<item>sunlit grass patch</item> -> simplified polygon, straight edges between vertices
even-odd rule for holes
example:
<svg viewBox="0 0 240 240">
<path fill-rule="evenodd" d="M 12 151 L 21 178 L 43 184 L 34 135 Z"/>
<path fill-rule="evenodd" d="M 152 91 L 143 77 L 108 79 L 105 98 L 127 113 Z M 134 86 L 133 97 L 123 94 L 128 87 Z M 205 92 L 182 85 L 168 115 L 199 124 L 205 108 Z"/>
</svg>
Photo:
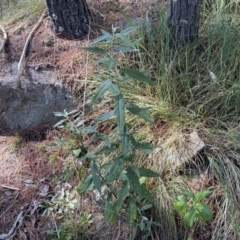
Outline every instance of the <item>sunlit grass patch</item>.
<svg viewBox="0 0 240 240">
<path fill-rule="evenodd" d="M 2 0 L 0 3 L 0 19 L 3 24 L 10 24 L 15 23 L 19 21 L 25 21 L 30 22 L 40 15 L 41 15 L 46 6 L 46 4 L 44 0 L 21 0 L 17 1 L 13 0 Z"/>
</svg>

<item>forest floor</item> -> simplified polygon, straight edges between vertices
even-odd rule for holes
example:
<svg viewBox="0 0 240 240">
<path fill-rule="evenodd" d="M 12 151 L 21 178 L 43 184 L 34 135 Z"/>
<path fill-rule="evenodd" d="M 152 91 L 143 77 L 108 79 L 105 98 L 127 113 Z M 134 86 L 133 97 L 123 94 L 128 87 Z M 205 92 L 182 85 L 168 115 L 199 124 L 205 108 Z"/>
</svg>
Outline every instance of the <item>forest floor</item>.
<svg viewBox="0 0 240 240">
<path fill-rule="evenodd" d="M 76 103 L 85 102 L 88 97 L 85 90 L 94 91 L 102 80 L 109 79 L 109 74 L 120 87 L 127 103 L 141 104 L 148 109 L 155 122 L 151 124 L 127 113 L 126 118 L 137 140 L 154 144 L 156 147 L 150 155 L 136 153 L 136 164 L 161 173 L 161 177 L 149 180 L 150 189 L 156 201 L 152 208 L 142 210 L 149 218 L 160 222 L 161 227 L 151 227 L 151 240 L 176 240 L 180 239 L 197 240 L 240 240 L 240 183 L 240 143 L 239 126 L 240 112 L 238 107 L 239 99 L 240 59 L 239 44 L 240 32 L 239 23 L 240 9 L 237 2 L 232 1 L 223 7 L 225 1 L 203 2 L 198 40 L 183 47 L 176 47 L 173 43 L 165 15 L 167 2 L 154 0 L 98 0 L 89 0 L 89 6 L 95 20 L 90 26 L 89 35 L 81 41 L 69 41 L 57 37 L 53 31 L 50 17 L 46 16 L 32 38 L 23 68 L 31 68 L 37 71 L 50 71 L 71 89 L 76 98 Z M 141 239 L 135 236 L 137 229 L 127 224 L 124 209 L 113 226 L 104 220 L 103 212 L 104 204 L 95 192 L 81 195 L 77 192 L 82 165 L 76 159 L 73 150 L 79 147 L 75 137 L 68 132 L 49 124 L 30 129 L 26 129 L 0 135 L 0 239 L 31 240 L 49 239 L 110 240 Z M 158 23 L 150 31 L 141 31 L 140 55 L 122 54 L 123 59 L 111 73 L 105 71 L 103 67 L 96 64 L 96 56 L 83 50 L 94 39 L 102 35 L 101 29 L 111 32 L 112 27 L 123 27 L 133 19 L 149 19 Z M 4 52 L 0 53 L 0 78 L 9 72 L 8 63 L 18 63 L 26 40 L 45 8 L 45 1 L 41 0 L 30 1 L 26 0 L 17 1 L 3 0 L 0 3 L 0 16 L 7 14 L 3 24 L 8 34 L 8 40 Z M 206 221 L 199 218 L 192 227 L 185 226 L 183 216 L 173 207 L 185 191 L 195 194 L 203 190 L 209 190 L 212 194 L 203 200 L 210 207 L 213 219 Z M 148 73 L 157 86 L 153 87 L 132 81 L 123 86 L 118 82 L 119 66 L 132 67 Z M 15 21 L 7 21 L 11 14 L 1 9 L 2 3 L 22 2 L 29 8 L 30 2 L 41 3 L 37 13 L 26 15 L 25 8 Z M 113 123 L 99 122 L 98 131 L 107 134 L 113 127 Z M 96 107 L 96 115 L 105 111 Z M 142 209 L 142 198 L 137 209 Z M 84 112 L 84 106 L 78 105 L 79 109 Z M 110 102 L 107 112 L 112 107 Z M 11 5 L 5 5 L 8 10 Z"/>
<path fill-rule="evenodd" d="M 77 167 L 73 159 L 65 157 L 65 150 L 53 148 L 51 144 L 56 141 L 57 131 L 48 126 L 28 130 L 0 137 L 0 233 L 1 239 L 14 239 L 18 240 L 29 239 L 71 239 L 71 234 L 59 229 L 59 225 L 64 217 L 66 225 L 68 219 L 76 218 L 77 225 L 71 227 L 78 239 L 84 239 L 85 232 L 93 239 L 127 239 L 128 229 L 123 220 L 114 226 L 110 226 L 103 220 L 103 216 L 98 213 L 97 205 L 91 203 L 88 198 L 80 199 L 74 187 L 78 184 Z M 31 40 L 27 55 L 25 68 L 54 71 L 57 79 L 61 79 L 72 88 L 73 92 L 80 90 L 85 78 L 86 71 L 94 72 L 94 65 L 88 62 L 86 52 L 78 49 L 88 45 L 90 40 L 99 36 L 101 28 L 106 29 L 111 29 L 112 25 L 118 24 L 129 16 L 133 18 L 144 18 L 147 11 L 152 12 L 156 1 L 147 1 L 135 3 L 124 1 L 95 1 L 89 5 L 97 23 L 92 25 L 89 36 L 81 41 L 70 41 L 58 38 L 52 30 L 52 24 L 49 17 L 45 18 Z M 22 21 L 20 20 L 7 26 L 8 40 L 6 51 L 0 58 L 0 76 L 6 75 L 8 71 L 8 62 L 18 62 L 20 58 L 27 37 L 36 22 Z M 58 198 L 59 202 L 50 205 L 50 200 L 53 196 Z M 78 215 L 82 215 L 80 224 Z"/>
</svg>

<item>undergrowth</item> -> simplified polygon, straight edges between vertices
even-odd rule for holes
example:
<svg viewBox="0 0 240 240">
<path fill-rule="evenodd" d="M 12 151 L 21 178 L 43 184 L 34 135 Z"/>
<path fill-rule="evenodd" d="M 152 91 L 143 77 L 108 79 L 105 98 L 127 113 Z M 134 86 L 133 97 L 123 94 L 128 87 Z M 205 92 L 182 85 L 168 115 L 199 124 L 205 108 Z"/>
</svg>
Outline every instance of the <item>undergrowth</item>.
<svg viewBox="0 0 240 240">
<path fill-rule="evenodd" d="M 136 138 L 157 144 L 161 148 L 156 148 L 150 156 L 135 151 L 137 158 L 136 165 L 148 167 L 160 173 L 161 177 L 149 182 L 148 186 L 155 195 L 156 219 L 161 225 L 158 231 L 159 238 L 168 240 L 177 239 L 239 239 L 239 187 L 240 167 L 239 122 L 240 112 L 238 104 L 240 99 L 240 46 L 239 7 L 236 2 L 215 1 L 203 3 L 201 26 L 198 39 L 184 47 L 178 48 L 174 45 L 165 18 L 166 9 L 161 9 L 158 22 L 149 27 L 147 22 L 137 30 L 137 37 L 141 39 L 139 46 L 140 52 L 127 53 L 118 56 L 118 67 L 131 67 L 147 72 L 156 85 L 155 87 L 145 86 L 133 81 L 126 84 L 120 82 L 124 98 L 142 107 L 148 107 L 151 115 L 155 120 L 154 124 L 144 122 L 136 116 L 127 115 L 126 119 L 131 122 L 131 131 L 135 133 Z M 190 229 L 185 227 L 180 216 L 174 210 L 174 205 L 183 192 L 190 191 L 196 193 L 204 189 L 210 189 L 213 193 L 206 202 L 211 205 L 213 219 L 205 223 L 195 222 Z M 95 86 L 99 86 L 99 79 L 121 79 L 121 72 L 117 69 L 113 69 L 110 73 L 103 69 L 98 67 L 99 74 L 93 76 Z M 205 145 L 201 151 L 193 156 L 188 144 L 191 132 L 197 132 Z"/>
<path fill-rule="evenodd" d="M 116 213 L 120 213 L 127 217 L 126 211 L 120 211 L 122 206 L 129 208 L 130 215 L 129 219 L 138 223 L 138 227 L 143 229 L 150 236 L 154 233 L 160 239 L 168 240 L 187 239 L 227 239 L 231 240 L 239 239 L 240 229 L 240 213 L 239 209 L 240 195 L 240 139 L 239 130 L 240 110 L 239 106 L 240 98 L 240 9 L 238 1 L 218 0 L 203 2 L 199 36 L 197 40 L 181 48 L 175 46 L 167 25 L 165 16 L 166 10 L 163 6 L 159 12 L 159 19 L 150 26 L 147 22 L 138 28 L 136 34 L 121 38 L 121 40 L 133 42 L 133 36 L 139 40 L 132 45 L 137 46 L 139 51 L 124 51 L 123 47 L 118 52 L 101 59 L 96 66 L 97 74 L 92 74 L 91 90 L 99 89 L 104 80 L 113 79 L 120 89 L 125 101 L 138 106 L 147 110 L 154 122 L 140 119 L 138 115 L 123 112 L 127 123 L 122 134 L 118 135 L 115 127 L 120 125 L 113 120 L 113 103 L 111 94 L 101 95 L 101 103 L 93 108 L 91 114 L 102 106 L 101 113 L 106 112 L 99 121 L 97 127 L 108 118 L 113 130 L 109 136 L 98 135 L 99 139 L 124 153 L 124 147 L 117 137 L 134 134 L 135 141 L 152 143 L 155 147 L 151 152 L 141 152 L 138 148 L 131 152 L 131 156 L 134 161 L 134 166 L 127 166 L 121 180 L 110 174 L 109 169 L 115 168 L 117 174 L 122 175 L 118 169 L 122 163 L 119 155 L 115 165 L 113 160 L 116 154 L 104 154 L 99 161 L 88 155 L 91 161 L 87 161 L 83 168 L 86 172 L 78 172 L 82 185 L 79 185 L 79 192 L 83 192 L 94 185 L 100 193 L 102 188 L 97 182 L 103 182 L 110 177 L 116 180 L 114 188 L 109 191 L 106 209 L 112 211 L 105 213 L 108 219 L 116 221 Z M 206 188 L 213 193 L 204 200 L 209 206 L 212 213 L 212 219 L 205 222 L 193 221 L 190 227 L 184 224 L 184 216 L 174 208 L 180 196 L 187 192 L 193 192 L 194 196 Z M 143 178 L 139 171 L 134 170 L 149 168 L 158 173 L 160 177 L 144 180 L 144 185 L 155 199 L 148 210 L 146 200 L 140 201 L 134 190 L 134 183 L 139 190 L 139 182 L 134 180 Z M 128 81 L 121 77 L 130 72 L 118 71 L 124 68 L 130 68 L 138 70 L 154 82 L 155 86 L 146 85 L 135 80 Z M 17 2 L 4 0 L 0 4 L 0 18 L 11 18 L 12 5 L 21 9 L 28 2 L 22 0 Z M 204 147 L 198 152 L 193 153 L 189 142 L 193 141 L 190 135 L 194 131 L 204 143 Z M 73 154 L 82 161 L 86 153 L 80 142 Z M 42 8 L 42 1 L 36 1 L 35 7 L 27 6 L 34 12 Z M 114 194 L 119 194 L 123 196 L 124 202 L 120 201 Z M 86 174 L 89 173 L 88 183 L 83 184 Z M 89 134 L 96 134 L 87 129 L 91 132 L 79 134 L 85 137 Z M 148 216 L 147 220 L 143 218 L 142 208 Z M 157 225 L 148 227 L 152 220 Z M 15 10 L 19 17 L 23 16 L 20 11 Z M 98 54 L 107 54 L 105 52 L 98 49 Z M 69 127 L 68 131 L 73 132 L 77 130 Z M 109 139 L 118 143 L 108 143 Z M 100 143 L 98 151 L 104 146 Z M 116 90 L 112 84 L 112 92 Z M 114 47 L 107 44 L 107 48 Z M 102 167 L 102 163 L 109 163 Z M 88 172 L 89 167 L 93 173 Z M 96 119 L 91 123 L 96 124 Z M 97 51 L 97 47 L 91 51 Z M 137 177 L 131 178 L 131 174 Z M 135 218 L 136 209 L 138 214 Z M 67 223 L 69 229 L 71 224 Z"/>
</svg>

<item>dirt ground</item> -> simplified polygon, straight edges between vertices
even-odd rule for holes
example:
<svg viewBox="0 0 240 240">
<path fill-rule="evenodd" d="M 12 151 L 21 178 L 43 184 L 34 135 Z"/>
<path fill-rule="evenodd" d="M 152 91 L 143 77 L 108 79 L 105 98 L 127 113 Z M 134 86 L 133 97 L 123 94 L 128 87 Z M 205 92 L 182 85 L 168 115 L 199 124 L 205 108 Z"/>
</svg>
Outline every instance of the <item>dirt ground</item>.
<svg viewBox="0 0 240 240">
<path fill-rule="evenodd" d="M 67 192 L 72 195 L 72 198 L 82 203 L 74 210 L 76 216 L 82 211 L 79 206 L 87 208 L 88 212 L 92 213 L 97 212 L 96 207 L 86 203 L 86 199 L 80 199 L 76 192 L 75 187 L 78 183 L 78 178 L 75 171 L 67 170 L 62 169 L 66 166 L 66 161 L 71 161 L 49 146 L 54 141 L 54 137 L 58 133 L 50 128 L 43 129 L 33 130 L 33 135 L 37 133 L 37 137 L 28 136 L 24 135 L 0 136 L 0 239 L 31 239 L 35 240 L 40 239 L 53 239 L 46 234 L 46 230 L 55 229 L 57 233 L 57 224 L 62 221 L 57 216 L 56 212 L 49 213 L 41 204 L 48 203 L 53 196 L 59 196 L 62 192 L 65 198 Z M 89 1 L 89 7 L 95 18 L 97 25 L 91 24 L 90 34 L 83 41 L 68 41 L 57 37 L 52 30 L 52 24 L 50 18 L 46 17 L 32 39 L 28 50 L 25 64 L 25 68 L 34 68 L 38 70 L 44 69 L 54 71 L 57 77 L 74 86 L 85 78 L 86 70 L 91 71 L 94 66 L 87 62 L 87 53 L 78 49 L 87 46 L 90 40 L 99 36 L 101 28 L 106 29 L 110 29 L 112 25 L 129 16 L 130 18 L 145 17 L 147 11 L 151 13 L 154 8 L 155 1 L 134 1 L 120 0 L 118 1 Z M 18 22 L 6 29 L 8 33 L 8 40 L 5 53 L 0 56 L 0 75 L 4 75 L 9 71 L 7 63 L 19 61 L 27 36 L 36 23 Z M 118 232 L 125 227 L 118 224 L 117 228 L 110 228 L 111 235 L 101 239 L 128 239 Z M 94 226 L 95 230 L 104 229 L 103 224 L 100 227 Z M 92 219 L 96 221 L 96 213 Z M 71 174 L 67 177 L 63 174 Z"/>
</svg>

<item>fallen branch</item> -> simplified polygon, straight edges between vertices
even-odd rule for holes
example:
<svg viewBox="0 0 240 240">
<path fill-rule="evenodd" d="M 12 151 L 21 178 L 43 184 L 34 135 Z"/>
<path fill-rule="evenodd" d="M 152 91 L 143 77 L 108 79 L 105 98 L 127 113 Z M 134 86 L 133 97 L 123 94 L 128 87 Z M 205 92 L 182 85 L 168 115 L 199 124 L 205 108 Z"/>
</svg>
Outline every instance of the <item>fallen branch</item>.
<svg viewBox="0 0 240 240">
<path fill-rule="evenodd" d="M 20 191 L 20 189 L 15 187 L 5 185 L 1 185 L 1 187 L 6 188 L 12 190 Z"/>
<path fill-rule="evenodd" d="M 10 230 L 7 234 L 2 234 L 0 235 L 0 239 L 3 240 L 7 239 L 13 235 L 16 229 L 20 227 L 24 218 L 23 212 L 20 212 L 17 217 L 11 229 Z"/>
<path fill-rule="evenodd" d="M 41 16 L 39 20 L 30 33 L 25 43 L 24 47 L 20 60 L 18 64 L 18 70 L 19 74 L 21 74 L 23 69 L 23 64 L 25 59 L 28 46 L 30 41 L 33 36 L 34 32 L 38 29 L 42 22 L 45 17 L 46 17 L 47 9 L 45 9 Z"/>
<path fill-rule="evenodd" d="M 0 52 L 1 54 L 1 50 L 2 52 L 7 41 L 7 34 L 5 30 L 1 24 L 0 27 L 0 28 L 3 33 L 3 40 L 0 47 Z"/>
<path fill-rule="evenodd" d="M 26 215 L 30 213 L 32 205 L 34 200 L 32 200 L 30 204 L 24 205 L 26 206 L 21 208 L 21 209 L 26 208 L 24 207 L 28 206 L 27 210 L 24 212 L 23 210 L 18 214 L 16 219 L 12 227 L 7 234 L 0 234 L 0 240 L 8 240 L 13 238 L 16 234 L 18 229 L 22 226 L 23 222 L 24 219 Z"/>
</svg>

